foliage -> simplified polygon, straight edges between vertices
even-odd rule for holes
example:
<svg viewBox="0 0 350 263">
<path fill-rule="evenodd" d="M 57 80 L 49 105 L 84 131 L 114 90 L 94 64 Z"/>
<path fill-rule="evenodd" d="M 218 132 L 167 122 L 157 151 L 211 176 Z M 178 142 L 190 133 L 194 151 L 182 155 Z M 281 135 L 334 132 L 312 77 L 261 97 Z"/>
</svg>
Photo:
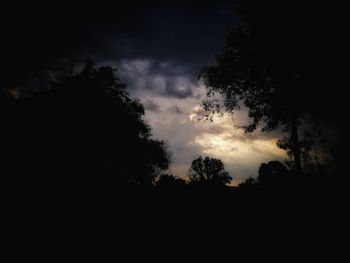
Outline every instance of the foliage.
<svg viewBox="0 0 350 263">
<path fill-rule="evenodd" d="M 122 83 L 115 73 L 116 70 L 111 67 L 103 67 L 97 68 L 89 61 L 81 71 L 75 73 L 73 68 L 63 72 L 52 84 L 53 92 L 69 94 L 69 98 L 74 106 L 78 111 L 83 122 L 79 128 L 84 141 L 85 151 L 85 164 L 93 171 L 100 173 L 102 169 L 113 178 L 139 184 L 151 184 L 161 170 L 166 170 L 169 165 L 169 154 L 166 149 L 165 142 L 152 139 L 150 126 L 143 121 L 144 109 L 138 100 L 132 100 L 126 90 L 126 85 Z"/>
<path fill-rule="evenodd" d="M 160 175 L 156 182 L 156 186 L 160 188 L 169 189 L 178 188 L 183 187 L 187 185 L 186 181 L 177 176 L 170 174 L 164 174 Z"/>
<path fill-rule="evenodd" d="M 229 175 L 225 170 L 224 165 L 222 161 L 218 159 L 207 157 L 203 158 L 201 155 L 200 157 L 192 161 L 189 173 L 190 182 L 195 183 L 208 183 L 216 185 L 224 185 L 230 183 L 232 179 Z"/>
<path fill-rule="evenodd" d="M 258 182 L 262 184 L 270 184 L 275 182 L 282 177 L 287 175 L 287 168 L 281 162 L 277 161 L 269 161 L 271 162 L 261 164 L 258 173 Z"/>
<path fill-rule="evenodd" d="M 208 99 L 202 104 L 209 114 L 223 111 L 234 112 L 240 109 L 242 103 L 249 109 L 248 113 L 252 120 L 251 124 L 245 127 L 245 132 L 253 132 L 261 123 L 263 133 L 278 129 L 290 134 L 288 143 L 278 143 L 282 148 L 287 150 L 294 158 L 296 171 L 301 169 L 301 155 L 308 151 L 301 153 L 302 143 L 299 138 L 298 129 L 307 121 L 317 121 L 314 117 L 320 109 L 324 108 L 324 101 L 329 99 L 327 92 L 327 74 L 321 74 L 323 62 L 317 65 L 315 52 L 307 41 L 308 33 L 303 24 L 304 20 L 297 21 L 295 13 L 285 9 L 276 1 L 269 1 L 268 3 L 248 0 L 241 2 L 237 12 L 243 21 L 228 33 L 225 46 L 222 53 L 218 55 L 215 65 L 204 67 L 199 76 L 204 80 L 207 90 Z M 274 12 L 276 7 L 279 12 Z"/>
</svg>

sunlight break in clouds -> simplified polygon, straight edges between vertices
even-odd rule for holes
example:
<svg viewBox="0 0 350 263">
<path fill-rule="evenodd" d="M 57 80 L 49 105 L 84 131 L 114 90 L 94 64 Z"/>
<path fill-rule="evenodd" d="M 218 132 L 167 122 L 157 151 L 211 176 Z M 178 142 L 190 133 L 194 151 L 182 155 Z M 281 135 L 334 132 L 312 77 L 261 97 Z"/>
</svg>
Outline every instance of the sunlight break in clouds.
<svg viewBox="0 0 350 263">
<path fill-rule="evenodd" d="M 203 154 L 215 157 L 221 159 L 225 164 L 229 172 L 235 179 L 240 181 L 250 176 L 256 176 L 260 163 L 272 160 L 282 160 L 286 158 L 285 152 L 276 146 L 277 138 L 264 136 L 265 134 L 258 134 L 258 132 L 250 134 L 246 134 L 241 126 L 247 123 L 247 118 L 242 111 L 232 116 L 228 114 L 221 116 L 214 116 L 213 121 L 209 122 L 204 119 L 195 116 L 198 111 L 198 107 L 195 107 L 193 112 L 188 117 L 197 125 L 198 132 L 195 138 L 195 144 L 199 145 Z"/>
<path fill-rule="evenodd" d="M 277 148 L 276 143 L 279 134 L 263 134 L 257 131 L 251 134 L 246 134 L 241 127 L 249 122 L 246 108 L 233 115 L 225 114 L 221 117 L 214 115 L 213 122 L 204 119 L 201 104 L 205 97 L 206 91 L 202 82 L 194 78 L 186 69 L 169 62 L 158 62 L 146 59 L 138 59 L 136 60 L 123 60 L 118 64 L 119 74 L 122 81 L 127 83 L 130 94 L 141 101 L 145 107 L 145 119 L 151 126 L 155 138 L 166 140 L 172 153 L 172 163 L 171 172 L 186 179 L 191 162 L 200 155 L 205 155 L 221 159 L 224 163 L 227 170 L 234 179 L 232 184 L 235 185 L 246 178 L 257 176 L 258 169 L 261 163 L 273 160 L 282 160 L 286 158 L 285 152 Z"/>
</svg>

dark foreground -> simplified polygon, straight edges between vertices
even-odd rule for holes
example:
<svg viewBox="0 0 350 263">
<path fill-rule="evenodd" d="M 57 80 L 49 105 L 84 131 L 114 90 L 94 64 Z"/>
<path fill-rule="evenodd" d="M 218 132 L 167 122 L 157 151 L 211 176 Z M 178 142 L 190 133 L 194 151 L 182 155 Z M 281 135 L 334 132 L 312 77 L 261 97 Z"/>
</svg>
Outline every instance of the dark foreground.
<svg viewBox="0 0 350 263">
<path fill-rule="evenodd" d="M 278 258 L 281 253 L 287 258 L 300 256 L 304 252 L 313 257 L 331 256 L 334 260 L 344 254 L 347 244 L 347 215 L 346 186 L 341 178 L 328 176 L 304 175 L 303 179 L 297 181 L 293 176 L 278 185 L 250 185 L 237 188 L 220 188 L 192 187 L 160 189 L 144 189 L 136 187 L 124 188 L 112 197 L 108 196 L 95 186 L 87 185 L 79 190 L 41 184 L 14 185 L 6 190 L 3 227 L 6 244 L 12 247 L 16 256 L 25 253 L 42 256 L 43 252 L 60 257 L 72 252 L 84 255 L 93 255 L 102 249 L 104 254 L 110 252 L 117 258 L 127 255 L 131 258 L 138 257 L 156 258 L 162 255 L 171 258 L 189 253 L 198 258 L 211 254 L 218 258 L 231 258 L 243 254 L 247 259 L 256 256 Z"/>
</svg>

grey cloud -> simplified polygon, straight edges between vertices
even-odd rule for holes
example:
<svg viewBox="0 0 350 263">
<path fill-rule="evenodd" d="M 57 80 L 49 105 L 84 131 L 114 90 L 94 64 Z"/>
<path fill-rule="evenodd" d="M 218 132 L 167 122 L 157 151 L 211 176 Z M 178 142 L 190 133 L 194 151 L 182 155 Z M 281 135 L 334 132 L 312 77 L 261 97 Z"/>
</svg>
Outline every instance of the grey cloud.
<svg viewBox="0 0 350 263">
<path fill-rule="evenodd" d="M 148 99 L 144 101 L 142 101 L 142 103 L 145 109 L 146 110 L 154 112 L 158 112 L 160 111 L 160 107 L 158 103 L 152 100 Z"/>
<path fill-rule="evenodd" d="M 123 60 L 117 63 L 118 72 L 122 81 L 128 84 L 129 91 L 134 92 L 138 91 L 142 93 L 147 92 L 152 92 L 157 96 L 173 97 L 179 99 L 185 99 L 189 97 L 194 97 L 194 89 L 197 87 L 193 85 L 193 77 L 187 74 L 185 68 L 178 66 L 177 68 L 172 62 L 159 62 L 148 59 L 136 59 L 134 60 Z"/>
<path fill-rule="evenodd" d="M 179 106 L 175 105 L 174 106 L 168 107 L 167 110 L 169 113 L 184 114 L 184 111 L 182 110 L 181 109 Z"/>
<path fill-rule="evenodd" d="M 186 86 L 182 86 L 177 83 L 169 83 L 166 87 L 166 95 L 181 99 L 194 96 L 193 95 L 193 93 L 191 87 L 187 85 Z"/>
<path fill-rule="evenodd" d="M 200 5 L 192 3 L 189 1 L 184 2 L 180 1 L 153 4 L 147 1 L 147 7 L 137 10 L 122 20 L 102 30 L 96 30 L 91 38 L 95 40 L 95 50 L 101 52 L 105 52 L 104 57 L 117 59 L 124 58 L 130 59 L 145 58 L 152 58 L 158 61 L 174 61 L 179 65 L 187 65 L 192 74 L 196 74 L 200 67 L 212 62 L 215 58 L 215 54 L 220 50 L 224 43 L 224 35 L 227 29 L 228 29 L 237 22 L 237 18 L 231 14 L 231 1 L 225 0 L 212 1 L 210 5 L 202 3 Z"/>
<path fill-rule="evenodd" d="M 5 43 L 3 55 L 6 65 L 10 64 L 16 69 L 15 76 L 16 81 L 22 75 L 33 75 L 36 69 L 53 69 L 61 58 L 68 58 L 77 61 L 85 61 L 88 57 L 99 63 L 106 61 L 115 61 L 123 59 L 134 60 L 140 58 L 152 58 L 158 61 L 174 61 L 178 65 L 186 65 L 186 70 L 192 74 L 196 74 L 201 66 L 206 65 L 214 59 L 217 52 L 223 45 L 225 31 L 238 19 L 229 12 L 221 12 L 225 10 L 230 10 L 231 5 L 228 0 L 207 1 L 199 5 L 190 1 L 167 1 L 162 3 L 158 1 L 135 1 L 115 2 L 106 5 L 101 3 L 85 4 L 83 13 L 80 5 L 72 3 L 68 10 L 64 5 L 55 7 L 56 12 L 52 12 L 52 7 L 48 4 L 40 4 L 40 8 L 34 4 L 30 4 L 21 10 L 11 4 L 7 13 L 17 18 L 11 22 L 11 30 L 4 29 L 5 39 L 12 39 Z M 185 69 L 181 67 L 170 67 L 166 65 L 164 70 L 179 74 Z M 42 24 L 43 20 L 48 27 L 37 26 Z M 5 74 L 7 78 L 12 78 L 12 74 Z M 18 32 L 15 36 L 9 32 Z M 17 74 L 20 69 L 22 74 Z"/>
</svg>

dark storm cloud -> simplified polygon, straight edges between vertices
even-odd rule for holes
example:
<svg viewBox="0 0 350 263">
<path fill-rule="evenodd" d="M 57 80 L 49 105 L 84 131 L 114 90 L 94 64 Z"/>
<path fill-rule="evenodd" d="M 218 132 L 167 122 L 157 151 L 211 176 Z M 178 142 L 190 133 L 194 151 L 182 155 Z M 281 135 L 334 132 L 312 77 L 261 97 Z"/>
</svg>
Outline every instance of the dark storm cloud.
<svg viewBox="0 0 350 263">
<path fill-rule="evenodd" d="M 193 74 L 197 72 L 199 67 L 211 60 L 215 50 L 222 46 L 222 36 L 233 18 L 229 14 L 228 1 L 207 1 L 203 3 L 189 3 L 178 1 L 144 1 L 131 0 L 127 1 L 102 1 L 92 4 L 87 3 L 83 5 L 75 3 L 55 2 L 36 4 L 31 2 L 18 4 L 7 3 L 2 6 L 3 15 L 0 22 L 2 34 L 2 63 L 6 69 L 7 82 L 14 81 L 18 82 L 29 77 L 41 78 L 42 70 L 55 69 L 68 59 L 72 59 L 80 62 L 91 58 L 98 62 L 124 59 L 151 58 L 157 61 L 175 61 L 175 64 L 186 64 Z M 182 91 L 179 96 L 184 96 Z"/>
<path fill-rule="evenodd" d="M 8 1 L 2 4 L 2 11 L 0 23 L 2 36 L 2 46 L 1 50 L 2 64 L 6 70 L 6 78 L 5 82 L 19 83 L 28 78 L 40 78 L 40 72 L 45 69 L 50 69 L 55 68 L 62 58 L 79 58 L 89 45 L 88 36 L 93 25 L 102 24 L 101 14 L 104 8 L 94 7 L 88 4 L 81 5 L 70 3 L 67 5 L 63 2 L 34 3 L 33 1 L 29 1 L 22 3 L 17 3 L 14 1 Z"/>
<path fill-rule="evenodd" d="M 155 5 L 150 5 L 146 8 L 138 11 L 132 14 L 120 24 L 116 24 L 110 28 L 110 34 L 104 34 L 108 46 L 106 50 L 112 51 L 107 55 L 110 57 L 123 57 L 128 59 L 143 58 L 151 58 L 157 61 L 172 61 L 176 64 L 185 65 L 195 76 L 199 68 L 213 61 L 217 52 L 223 45 L 224 35 L 227 29 L 236 22 L 231 12 L 231 8 L 227 1 L 213 1 L 210 3 L 167 3 Z"/>
</svg>

